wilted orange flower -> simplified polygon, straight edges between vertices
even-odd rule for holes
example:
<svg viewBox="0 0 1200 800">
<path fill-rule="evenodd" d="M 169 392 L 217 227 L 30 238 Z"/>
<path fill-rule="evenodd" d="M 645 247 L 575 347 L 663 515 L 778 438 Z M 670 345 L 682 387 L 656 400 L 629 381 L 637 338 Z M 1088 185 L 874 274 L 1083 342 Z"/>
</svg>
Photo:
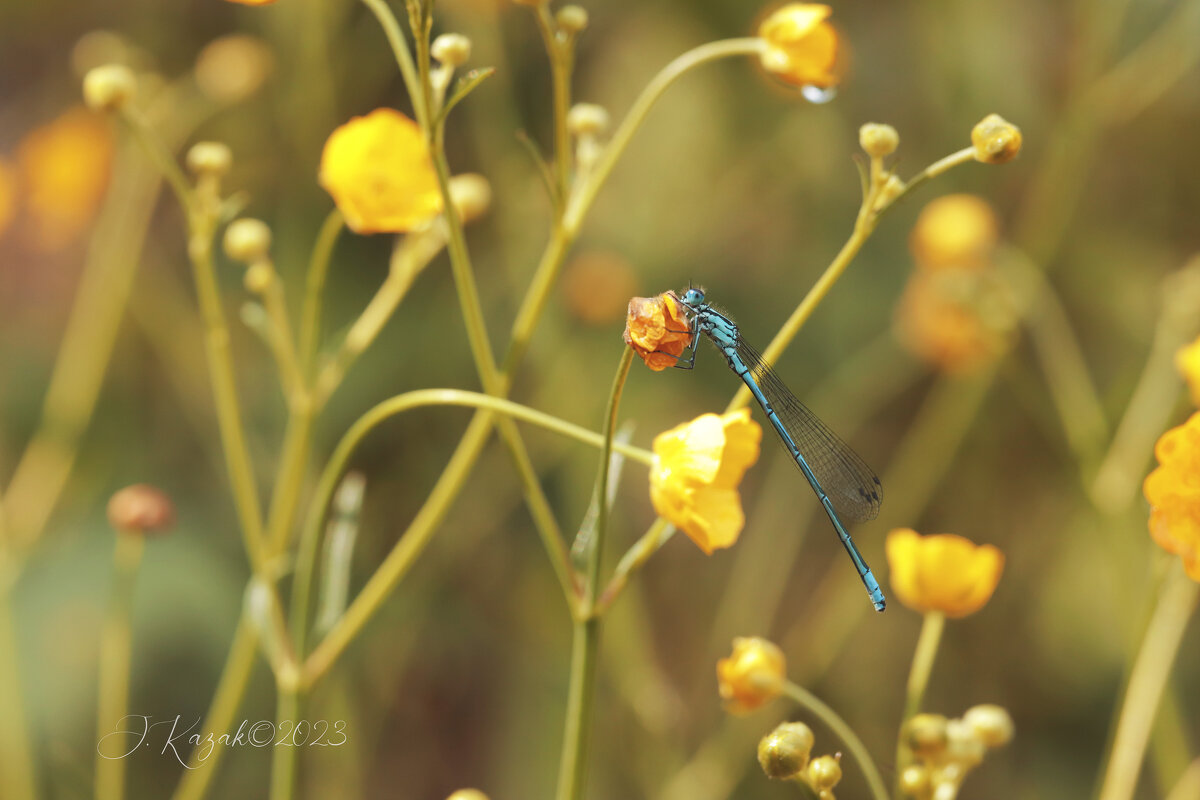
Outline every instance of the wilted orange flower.
<svg viewBox="0 0 1200 800">
<path fill-rule="evenodd" d="M 677 358 L 691 342 L 690 326 L 685 311 L 672 292 L 668 292 L 651 298 L 635 297 L 628 302 L 627 323 L 623 336 L 625 341 L 652 370 L 659 371 L 677 364 Z"/>
<path fill-rule="evenodd" d="M 357 233 L 405 232 L 423 225 L 441 213 L 442 203 L 436 175 L 424 137 L 416 123 L 394 109 L 380 108 L 363 117 L 357 117 L 336 129 L 326 141 L 321 160 L 319 182 L 331 195 L 349 227 Z"/>
<path fill-rule="evenodd" d="M 749 409 L 743 408 L 723 415 L 706 414 L 657 436 L 653 442 L 654 460 L 650 476 L 650 491 L 652 503 L 659 514 L 682 530 L 707 554 L 735 543 L 745 521 L 737 488 L 745 472 L 758 458 L 762 433 L 761 427 L 750 418 Z"/>
<path fill-rule="evenodd" d="M 738 637 L 733 640 L 732 655 L 717 662 L 717 672 L 719 693 L 729 713 L 744 714 L 756 710 L 779 695 L 786 677 L 786 661 L 783 653 L 777 645 L 761 637 Z"/>
<path fill-rule="evenodd" d="M 920 271 L 913 273 L 897 305 L 894 323 L 897 338 L 913 354 L 950 374 L 963 374 L 983 366 L 1005 351 L 1016 317 L 1015 307 L 1000 285 L 984 274 L 955 270 L 934 272 Z"/>
<path fill-rule="evenodd" d="M 1175 364 L 1177 369 L 1184 378 L 1189 390 L 1190 397 L 1193 405 L 1200 406 L 1200 337 L 1190 344 L 1178 350 L 1175 356 Z"/>
<path fill-rule="evenodd" d="M 113 147 L 110 129 L 104 118 L 81 107 L 75 107 L 51 122 L 32 131 L 22 140 L 17 151 L 30 243 L 40 251 L 54 251 L 69 245 L 91 222 L 106 189 L 111 169 Z"/>
<path fill-rule="evenodd" d="M 902 604 L 918 612 L 940 612 L 951 618 L 967 616 L 981 609 L 991 597 L 1001 576 L 1004 563 L 1003 553 L 992 545 L 976 545 L 968 539 L 952 534 L 920 535 L 912 529 L 897 529 L 890 532 L 886 540 L 886 552 L 891 573 L 890 580 L 894 592 Z"/>
<path fill-rule="evenodd" d="M 15 168 L 5 159 L 0 156 L 0 236 L 2 236 L 15 214 L 17 199 L 18 183 Z"/>
<path fill-rule="evenodd" d="M 797 86 L 833 87 L 839 82 L 838 67 L 839 40 L 837 32 L 827 19 L 833 11 L 827 4 L 791 3 L 770 14 L 759 26 L 758 35 L 767 45 L 760 58 L 764 69 L 784 81 Z"/>
<path fill-rule="evenodd" d="M 1195 580 L 1200 580 L 1200 412 L 1196 412 L 1183 424 L 1164 433 L 1156 443 L 1155 454 L 1159 464 L 1144 481 L 1143 489 L 1145 497 L 1150 504 L 1149 531 L 1155 542 L 1168 552 L 1180 556 L 1188 575 Z"/>
<path fill-rule="evenodd" d="M 933 200 L 922 209 L 909 237 L 909 247 L 919 267 L 930 269 L 949 268 L 981 268 L 991 263 L 992 257 L 998 238 L 998 225 L 994 211 L 986 201 L 971 194 L 951 194 Z"/>
</svg>

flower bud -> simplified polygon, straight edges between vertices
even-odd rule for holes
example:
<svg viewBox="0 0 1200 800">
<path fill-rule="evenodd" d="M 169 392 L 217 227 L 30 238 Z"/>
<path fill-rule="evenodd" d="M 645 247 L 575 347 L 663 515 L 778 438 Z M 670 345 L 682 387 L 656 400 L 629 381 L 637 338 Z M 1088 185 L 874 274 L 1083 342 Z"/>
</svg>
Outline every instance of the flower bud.
<svg viewBox="0 0 1200 800">
<path fill-rule="evenodd" d="M 975 735 L 986 747 L 993 748 L 1007 744 L 1014 736 L 1014 725 L 1010 714 L 1002 707 L 992 704 L 983 704 L 972 707 L 965 712 L 962 718 L 963 722 L 974 731 Z"/>
<path fill-rule="evenodd" d="M 463 222 L 470 222 L 482 216 L 490 206 L 492 195 L 490 184 L 484 176 L 472 172 L 450 177 L 449 186 L 451 200 Z"/>
<path fill-rule="evenodd" d="M 807 769 L 808 777 L 813 789 L 820 794 L 828 791 L 835 787 L 842 777 L 842 770 L 840 764 L 840 754 L 832 756 L 826 755 L 812 760 Z"/>
<path fill-rule="evenodd" d="M 1022 136 L 1019 128 L 996 114 L 989 114 L 972 129 L 971 137 L 976 160 L 990 164 L 1000 164 L 1008 162 L 1018 155 L 1022 145 Z"/>
<path fill-rule="evenodd" d="M 234 221 L 227 228 L 223 240 L 225 252 L 231 259 L 248 264 L 265 258 L 269 250 L 271 242 L 271 230 L 263 221 L 250 218 L 243 218 Z"/>
<path fill-rule="evenodd" d="M 889 205 L 905 190 L 906 186 L 905 182 L 895 174 L 890 174 L 875 198 L 874 210 L 879 210 Z"/>
<path fill-rule="evenodd" d="M 784 655 L 778 646 L 767 640 L 758 637 L 744 638 L 734 638 L 731 657 L 718 660 L 717 669 L 720 695 L 726 702 L 727 709 L 734 714 L 747 713 L 760 707 L 780 694 L 785 676 L 786 665 Z"/>
<path fill-rule="evenodd" d="M 610 123 L 610 116 L 605 108 L 596 104 L 580 103 L 573 106 L 568 113 L 567 122 L 568 129 L 574 136 L 597 136 L 605 131 Z"/>
<path fill-rule="evenodd" d="M 434 59 L 446 66 L 453 68 L 460 66 L 469 60 L 471 52 L 471 41 L 465 36 L 454 33 L 446 33 L 438 36 L 431 45 L 430 53 Z"/>
<path fill-rule="evenodd" d="M 228 146 L 220 142 L 199 142 L 191 147 L 186 156 L 186 164 L 190 172 L 197 177 L 204 176 L 210 176 L 221 177 L 227 174 L 232 164 L 232 153 Z"/>
<path fill-rule="evenodd" d="M 859 139 L 862 149 L 873 158 L 881 158 L 891 154 L 896 150 L 899 144 L 899 138 L 896 129 L 890 125 L 877 123 L 866 123 L 860 128 Z"/>
<path fill-rule="evenodd" d="M 448 800 L 488 800 L 488 798 L 482 791 L 473 788 L 469 789 L 461 789 L 456 791 L 446 799 Z"/>
<path fill-rule="evenodd" d="M 148 484 L 136 484 L 118 491 L 110 498 L 107 508 L 107 517 L 113 528 L 119 532 L 145 534 L 164 533 L 173 526 L 175 518 L 175 509 L 168 495 L 159 489 Z"/>
<path fill-rule="evenodd" d="M 256 295 L 263 295 L 267 292 L 275 278 L 274 268 L 267 262 L 261 260 L 250 264 L 243 277 L 243 282 L 247 291 Z"/>
<path fill-rule="evenodd" d="M 947 725 L 947 719 L 941 715 L 922 713 L 912 716 L 904 726 L 904 736 L 906 744 L 915 755 L 921 758 L 932 758 L 937 756 L 946 748 L 948 740 Z"/>
<path fill-rule="evenodd" d="M 89 108 L 98 111 L 118 111 L 125 107 L 131 100 L 136 87 L 136 78 L 129 68 L 121 65 L 110 64 L 92 69 L 84 77 L 83 92 L 85 102 Z"/>
<path fill-rule="evenodd" d="M 758 760 L 764 772 L 770 779 L 789 779 L 803 772 L 807 766 L 814 742 L 814 735 L 810 728 L 802 722 L 781 723 L 769 734 L 761 739 L 757 751 Z"/>
<path fill-rule="evenodd" d="M 560 30 L 570 35 L 576 35 L 586 29 L 589 21 L 588 15 L 585 9 L 577 5 L 566 5 L 557 12 L 555 19 Z"/>
<path fill-rule="evenodd" d="M 931 782 L 931 777 L 928 769 L 922 766 L 912 765 L 904 769 L 900 776 L 899 785 L 902 795 L 917 797 L 927 795 Z"/>
<path fill-rule="evenodd" d="M 961 719 L 948 720 L 946 728 L 947 736 L 946 759 L 969 769 L 977 765 L 983 760 L 985 749 L 983 743 L 974 730 Z"/>
</svg>

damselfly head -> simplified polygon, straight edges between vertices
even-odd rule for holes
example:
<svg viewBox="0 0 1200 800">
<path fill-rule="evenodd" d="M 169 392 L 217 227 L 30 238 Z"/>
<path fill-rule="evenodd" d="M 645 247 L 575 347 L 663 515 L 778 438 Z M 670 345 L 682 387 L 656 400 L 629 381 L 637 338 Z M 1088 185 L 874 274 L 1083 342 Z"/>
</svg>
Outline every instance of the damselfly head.
<svg viewBox="0 0 1200 800">
<path fill-rule="evenodd" d="M 685 305 L 694 308 L 704 303 L 705 299 L 705 294 L 702 287 L 695 287 L 689 286 L 680 301 Z"/>
</svg>

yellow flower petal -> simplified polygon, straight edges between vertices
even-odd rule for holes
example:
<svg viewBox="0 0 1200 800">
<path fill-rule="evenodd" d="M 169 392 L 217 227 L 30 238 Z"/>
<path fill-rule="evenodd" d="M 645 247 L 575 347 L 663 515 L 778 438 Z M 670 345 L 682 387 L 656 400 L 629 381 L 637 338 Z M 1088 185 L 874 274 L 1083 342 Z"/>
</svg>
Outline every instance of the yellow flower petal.
<svg viewBox="0 0 1200 800">
<path fill-rule="evenodd" d="M 1189 577 L 1200 582 L 1200 412 L 1196 412 L 1183 424 L 1164 433 L 1155 445 L 1155 455 L 1160 464 L 1146 478 L 1143 485 L 1144 495 L 1151 506 L 1148 527 L 1153 540 L 1167 552 L 1180 556 Z"/>
<path fill-rule="evenodd" d="M 330 193 L 350 228 L 358 233 L 403 232 L 424 226 L 441 212 L 442 202 L 436 175 L 424 137 L 416 123 L 394 110 L 381 107 L 364 117 L 357 117 L 336 129 L 326 142 L 321 160 L 319 183 Z"/>
<path fill-rule="evenodd" d="M 1175 364 L 1177 369 L 1184 378 L 1189 390 L 1190 399 L 1193 405 L 1200 406 L 1200 337 L 1190 344 L 1180 349 L 1175 356 Z"/>
<path fill-rule="evenodd" d="M 745 523 L 737 488 L 746 470 L 757 460 L 762 433 L 760 426 L 751 420 L 747 408 L 725 415 L 705 414 L 692 421 L 659 435 L 653 443 L 655 457 L 650 476 L 650 496 L 657 513 L 682 530 L 706 553 L 733 545 Z"/>
<path fill-rule="evenodd" d="M 731 656 L 718 660 L 717 671 L 719 693 L 730 713 L 743 714 L 757 709 L 780 694 L 786 675 L 786 660 L 780 648 L 768 640 L 758 637 L 740 637 L 734 639 Z"/>
<path fill-rule="evenodd" d="M 659 371 L 673 366 L 691 341 L 689 321 L 683 308 L 671 291 L 650 298 L 634 297 L 629 301 L 624 340 L 652 370 Z"/>
<path fill-rule="evenodd" d="M 995 213 L 987 202 L 977 196 L 966 194 L 950 194 L 931 201 L 920 212 L 909 238 L 910 249 L 919 266 L 930 269 L 949 268 L 980 268 L 990 263 L 998 240 L 998 223 Z"/>
<path fill-rule="evenodd" d="M 760 59 L 764 69 L 788 83 L 799 86 L 814 86 L 820 88 L 830 88 L 838 83 L 839 36 L 832 25 L 826 22 L 833 10 L 824 4 L 793 3 L 782 7 L 768 16 L 759 26 L 758 35 L 767 44 Z"/>
<path fill-rule="evenodd" d="M 888 534 L 886 545 L 892 588 L 901 603 L 918 612 L 938 611 L 953 618 L 966 616 L 979 610 L 991 597 L 1002 573 L 1004 557 L 1000 550 L 990 545 L 978 546 L 963 537 L 951 534 L 923 536 L 910 529 L 897 529 Z"/>
</svg>

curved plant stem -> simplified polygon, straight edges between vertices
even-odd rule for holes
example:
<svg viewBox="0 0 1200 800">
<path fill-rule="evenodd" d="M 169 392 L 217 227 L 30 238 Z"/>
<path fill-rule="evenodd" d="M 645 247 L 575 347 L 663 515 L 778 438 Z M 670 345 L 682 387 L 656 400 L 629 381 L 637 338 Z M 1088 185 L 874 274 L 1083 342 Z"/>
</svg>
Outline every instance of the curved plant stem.
<svg viewBox="0 0 1200 800">
<path fill-rule="evenodd" d="M 888 800 L 888 794 L 880 773 L 869 752 L 850 726 L 830 707 L 806 689 L 789 681 L 784 682 L 783 693 L 812 713 L 836 735 L 844 744 L 861 769 L 873 800 Z"/>
<path fill-rule="evenodd" d="M 1100 800 L 1126 800 L 1133 797 L 1145 750 L 1163 691 L 1170 674 L 1183 634 L 1200 598 L 1200 585 L 1187 576 L 1177 560 L 1161 588 L 1157 604 L 1132 668 L 1102 786 L 1099 795 Z"/>
<path fill-rule="evenodd" d="M 321 333 L 322 300 L 326 280 L 334 246 L 344 227 L 344 220 L 340 211 L 336 207 L 328 215 L 319 231 L 312 253 L 307 272 L 305 293 L 301 315 L 299 339 L 299 363 L 306 380 L 313 380 L 313 369 Z"/>
</svg>

